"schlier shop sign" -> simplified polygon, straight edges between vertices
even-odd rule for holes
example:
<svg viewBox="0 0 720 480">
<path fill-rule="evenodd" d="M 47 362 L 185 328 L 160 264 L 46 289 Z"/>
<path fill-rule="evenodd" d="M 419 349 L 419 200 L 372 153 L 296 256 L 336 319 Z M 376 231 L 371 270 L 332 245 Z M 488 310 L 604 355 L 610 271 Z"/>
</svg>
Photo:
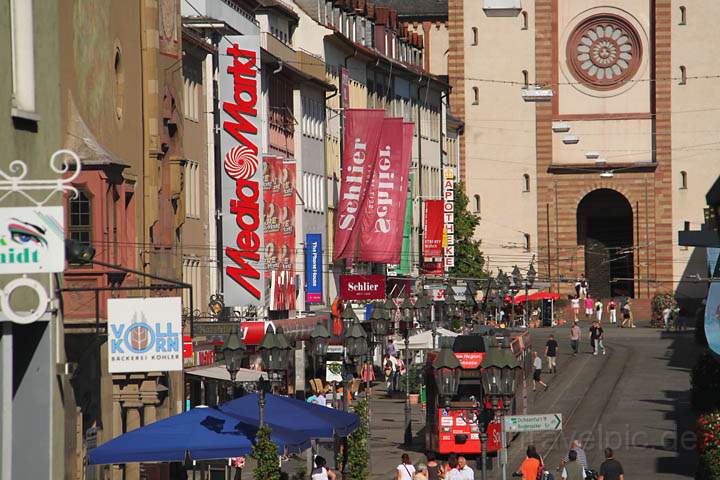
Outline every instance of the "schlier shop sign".
<svg viewBox="0 0 720 480">
<path fill-rule="evenodd" d="M 377 300 L 384 299 L 386 287 L 384 275 L 340 275 L 340 298 L 343 300 Z"/>
</svg>

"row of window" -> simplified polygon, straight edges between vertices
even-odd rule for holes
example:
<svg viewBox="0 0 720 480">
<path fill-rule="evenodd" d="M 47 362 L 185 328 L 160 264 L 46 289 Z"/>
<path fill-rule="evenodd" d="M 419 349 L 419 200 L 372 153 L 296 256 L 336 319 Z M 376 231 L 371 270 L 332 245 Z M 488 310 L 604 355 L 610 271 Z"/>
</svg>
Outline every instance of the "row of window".
<svg viewBox="0 0 720 480">
<path fill-rule="evenodd" d="M 199 104 L 200 84 L 187 78 L 184 81 L 183 95 L 184 113 L 185 118 L 194 121 L 199 121 Z"/>
<path fill-rule="evenodd" d="M 320 140 L 323 139 L 324 106 L 323 102 L 306 97 L 302 97 L 302 114 L 301 127 L 303 135 Z"/>
<path fill-rule="evenodd" d="M 202 293 L 200 287 L 202 285 L 201 268 L 201 262 L 199 258 L 195 257 L 184 257 L 182 265 L 182 282 L 193 285 L 192 296 L 194 308 L 202 308 L 201 303 L 201 297 Z M 183 305 L 188 306 L 190 305 L 190 293 L 189 289 L 183 289 Z"/>
<path fill-rule="evenodd" d="M 320 213 L 324 213 L 326 208 L 324 183 L 325 181 L 324 176 L 311 173 L 305 173 L 301 176 L 303 177 L 303 193 L 304 207 L 305 211 Z"/>
<path fill-rule="evenodd" d="M 184 182 L 186 217 L 199 218 L 200 216 L 201 205 L 200 198 L 200 177 L 199 162 L 188 160 L 185 166 Z"/>
</svg>

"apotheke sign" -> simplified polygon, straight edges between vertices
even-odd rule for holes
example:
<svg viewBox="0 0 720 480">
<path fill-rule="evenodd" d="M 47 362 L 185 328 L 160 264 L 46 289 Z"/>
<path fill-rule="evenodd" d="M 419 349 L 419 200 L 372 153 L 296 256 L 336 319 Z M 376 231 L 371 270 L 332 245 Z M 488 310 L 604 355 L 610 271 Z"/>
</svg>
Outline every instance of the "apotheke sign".
<svg viewBox="0 0 720 480">
<path fill-rule="evenodd" d="M 385 280 L 385 276 L 381 275 L 340 275 L 340 298 L 343 300 L 375 300 L 384 299 L 386 287 Z"/>
</svg>

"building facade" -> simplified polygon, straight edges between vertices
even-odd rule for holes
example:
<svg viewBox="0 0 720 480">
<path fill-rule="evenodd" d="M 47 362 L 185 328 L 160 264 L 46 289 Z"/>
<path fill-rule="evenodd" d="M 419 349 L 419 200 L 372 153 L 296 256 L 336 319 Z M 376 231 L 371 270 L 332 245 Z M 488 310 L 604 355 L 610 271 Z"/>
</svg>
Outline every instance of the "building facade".
<svg viewBox="0 0 720 480">
<path fill-rule="evenodd" d="M 720 119 L 713 106 L 713 82 L 694 77 L 708 75 L 713 65 L 701 63 L 697 42 L 713 27 L 703 19 L 718 6 L 709 1 L 690 6 L 671 0 L 609 2 L 546 0 L 487 0 L 480 2 L 449 0 L 449 76 L 454 92 L 451 98 L 454 113 L 465 123 L 466 132 L 461 141 L 461 175 L 481 220 L 478 232 L 490 269 L 524 266 L 534 256 L 540 277 L 564 293 L 571 293 L 575 280 L 585 274 L 594 296 L 605 297 L 621 295 L 648 298 L 658 291 L 674 291 L 679 300 L 703 295 L 684 280 L 689 276 L 702 272 L 701 253 L 679 247 L 672 232 L 681 228 L 683 219 L 697 220 L 703 195 L 715 176 L 702 173 L 720 168 L 706 131 Z M 690 10 L 698 13 L 691 23 Z"/>
</svg>

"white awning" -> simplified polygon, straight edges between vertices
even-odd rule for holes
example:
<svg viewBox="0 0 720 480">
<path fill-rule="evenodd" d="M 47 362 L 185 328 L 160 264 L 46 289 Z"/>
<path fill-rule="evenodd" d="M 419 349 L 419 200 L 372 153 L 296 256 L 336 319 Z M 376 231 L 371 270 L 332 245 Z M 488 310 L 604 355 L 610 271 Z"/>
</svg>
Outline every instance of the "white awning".
<svg viewBox="0 0 720 480">
<path fill-rule="evenodd" d="M 207 366 L 194 367 L 185 370 L 185 374 L 190 375 L 224 381 L 230 382 L 230 375 L 224 365 L 209 365 Z M 259 380 L 261 375 L 267 379 L 267 373 L 243 368 L 237 371 L 236 382 L 251 382 Z"/>
</svg>

